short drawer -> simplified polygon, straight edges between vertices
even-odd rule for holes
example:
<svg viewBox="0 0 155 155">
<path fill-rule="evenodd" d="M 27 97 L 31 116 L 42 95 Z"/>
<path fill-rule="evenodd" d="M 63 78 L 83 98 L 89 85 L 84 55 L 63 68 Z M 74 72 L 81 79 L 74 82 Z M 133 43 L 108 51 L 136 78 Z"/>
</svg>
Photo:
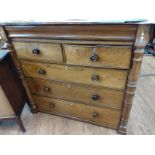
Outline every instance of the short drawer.
<svg viewBox="0 0 155 155">
<path fill-rule="evenodd" d="M 121 114 L 120 110 L 114 110 L 107 108 L 102 108 L 86 105 L 72 102 L 56 99 L 49 98 L 45 97 L 33 96 L 34 100 L 38 107 L 39 111 L 44 112 L 61 115 L 64 116 L 75 118 L 95 123 L 96 124 L 111 127 L 116 129 L 118 126 L 120 119 L 120 114 Z"/>
<path fill-rule="evenodd" d="M 37 63 L 25 61 L 21 61 L 21 65 L 25 76 L 28 77 L 41 78 L 45 79 L 61 81 L 73 83 L 77 83 L 89 85 L 94 86 L 106 87 L 111 88 L 121 89 L 125 89 L 126 81 L 128 72 L 125 70 L 106 69 L 96 68 L 85 67 L 69 66 L 59 65 L 43 63 Z"/>
<path fill-rule="evenodd" d="M 39 79 L 30 78 L 26 78 L 26 80 L 30 89 L 31 93 L 34 94 L 51 97 L 57 98 L 74 101 L 81 102 L 88 104 L 97 106 L 101 106 L 119 109 L 121 109 L 123 101 L 124 95 L 124 91 L 115 90 L 107 88 L 96 88 L 88 86 L 84 86 L 77 84 L 70 84 L 62 82 L 50 81 Z"/>
<path fill-rule="evenodd" d="M 81 65 L 99 67 L 118 68 L 124 69 L 128 69 L 130 65 L 131 54 L 132 52 L 132 47 L 130 46 L 94 46 L 76 45 L 64 45 L 65 52 L 66 58 L 66 63 L 68 64 L 77 65 Z"/>
<path fill-rule="evenodd" d="M 33 60 L 38 61 L 52 62 L 61 63 L 63 62 L 63 58 L 62 51 L 60 44 L 50 43 L 44 43 L 22 42 L 13 42 L 14 47 L 16 51 L 18 57 L 20 58 Z"/>
</svg>

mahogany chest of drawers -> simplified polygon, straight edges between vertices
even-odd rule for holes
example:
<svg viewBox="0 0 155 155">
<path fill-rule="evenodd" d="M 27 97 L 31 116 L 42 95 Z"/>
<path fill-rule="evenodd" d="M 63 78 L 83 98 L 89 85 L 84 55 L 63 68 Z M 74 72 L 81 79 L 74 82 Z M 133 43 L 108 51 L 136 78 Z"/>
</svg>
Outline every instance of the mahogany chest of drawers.
<svg viewBox="0 0 155 155">
<path fill-rule="evenodd" d="M 12 53 L 13 58 L 22 81 L 28 95 L 31 106 L 31 111 L 36 112 L 38 111 L 72 118 L 115 129 L 120 133 L 125 134 L 136 86 L 138 76 L 145 46 L 149 42 L 150 24 L 106 24 L 84 23 L 54 23 L 32 24 L 18 25 L 19 24 L 5 25 L 1 26 L 2 48 L 8 50 Z"/>
</svg>

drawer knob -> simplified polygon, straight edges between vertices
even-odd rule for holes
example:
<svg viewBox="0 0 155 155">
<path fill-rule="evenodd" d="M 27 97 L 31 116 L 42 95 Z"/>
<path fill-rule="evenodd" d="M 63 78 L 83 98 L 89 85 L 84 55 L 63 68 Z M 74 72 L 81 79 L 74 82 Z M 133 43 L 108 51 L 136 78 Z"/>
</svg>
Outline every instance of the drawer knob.
<svg viewBox="0 0 155 155">
<path fill-rule="evenodd" d="M 99 113 L 95 112 L 93 112 L 92 116 L 95 118 L 99 117 Z"/>
<path fill-rule="evenodd" d="M 92 100 L 95 101 L 99 99 L 99 96 L 97 95 L 92 95 Z"/>
<path fill-rule="evenodd" d="M 50 103 L 49 106 L 49 108 L 54 108 L 55 106 L 55 104 L 54 103 Z"/>
<path fill-rule="evenodd" d="M 99 80 L 99 75 L 92 75 L 92 81 L 96 81 Z"/>
<path fill-rule="evenodd" d="M 50 88 L 45 86 L 44 88 L 44 92 L 50 92 Z"/>
<path fill-rule="evenodd" d="M 39 55 L 40 54 L 40 50 L 38 49 L 33 49 L 32 52 L 34 55 Z"/>
<path fill-rule="evenodd" d="M 46 71 L 45 70 L 40 68 L 38 72 L 39 74 L 44 75 L 46 74 Z"/>
<path fill-rule="evenodd" d="M 95 62 L 99 59 L 97 55 L 95 54 L 91 56 L 90 59 L 92 62 Z"/>
</svg>

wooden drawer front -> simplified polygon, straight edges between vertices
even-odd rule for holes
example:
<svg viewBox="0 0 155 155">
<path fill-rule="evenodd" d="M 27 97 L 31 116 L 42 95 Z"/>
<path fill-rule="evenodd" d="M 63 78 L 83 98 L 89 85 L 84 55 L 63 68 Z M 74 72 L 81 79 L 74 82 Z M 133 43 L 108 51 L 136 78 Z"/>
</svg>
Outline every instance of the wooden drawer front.
<svg viewBox="0 0 155 155">
<path fill-rule="evenodd" d="M 131 57 L 132 48 L 128 46 L 129 47 L 113 46 L 106 47 L 92 46 L 73 45 L 64 45 L 65 52 L 66 56 L 66 61 L 68 64 L 79 65 L 91 66 L 98 67 L 104 67 L 117 68 L 128 69 L 130 65 L 130 61 Z"/>
<path fill-rule="evenodd" d="M 69 84 L 60 82 L 50 81 L 38 79 L 27 78 L 26 80 L 30 89 L 31 93 L 39 95 L 43 95 L 45 96 L 63 99 L 74 101 L 82 102 L 88 104 L 102 106 L 119 109 L 121 109 L 123 101 L 124 96 L 124 92 L 122 91 L 105 88 L 98 88 L 90 87 L 86 87 L 76 84 Z"/>
<path fill-rule="evenodd" d="M 17 26 L 5 26 L 5 29 L 7 33 L 10 38 L 37 38 L 60 39 L 71 39 L 76 40 L 74 39 L 81 40 L 94 40 L 113 41 L 127 41 L 134 42 L 137 30 L 137 24 L 133 25 L 129 24 L 124 25 L 122 24 L 109 24 L 95 25 L 88 24 L 78 25 L 72 24 L 68 25 L 64 25 L 58 24 L 59 25 L 43 26 Z"/>
<path fill-rule="evenodd" d="M 34 100 L 38 107 L 39 111 L 52 113 L 54 114 L 58 114 L 72 117 L 77 118 L 84 120 L 86 120 L 97 124 L 102 125 L 108 126 L 113 128 L 117 128 L 120 118 L 120 111 L 118 110 L 113 110 L 106 108 L 100 108 L 92 106 L 85 105 L 83 104 L 75 103 L 67 101 L 55 99 L 43 97 L 33 96 Z"/>
<path fill-rule="evenodd" d="M 24 42 L 13 42 L 14 47 L 17 53 L 17 55 L 19 58 L 32 59 L 30 60 L 44 61 L 51 62 L 62 63 L 63 61 L 62 51 L 61 48 L 60 44 L 46 43 L 40 43 Z"/>
<path fill-rule="evenodd" d="M 72 82 L 90 85 L 95 86 L 102 86 L 112 88 L 120 89 L 124 89 L 125 87 L 127 75 L 127 71 L 121 70 L 107 69 L 91 68 L 85 67 L 67 66 L 51 64 L 33 63 L 34 62 L 21 61 L 21 63 L 25 76 L 30 77 L 47 79 L 61 81 Z M 95 76 L 97 77 L 95 81 L 94 79 L 94 75 Z"/>
</svg>

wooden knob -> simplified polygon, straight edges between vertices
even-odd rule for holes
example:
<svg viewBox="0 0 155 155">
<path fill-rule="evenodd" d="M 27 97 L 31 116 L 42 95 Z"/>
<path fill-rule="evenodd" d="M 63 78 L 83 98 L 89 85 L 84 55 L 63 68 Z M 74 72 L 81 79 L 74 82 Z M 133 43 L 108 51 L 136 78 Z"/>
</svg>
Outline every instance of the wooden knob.
<svg viewBox="0 0 155 155">
<path fill-rule="evenodd" d="M 90 59 L 92 62 L 96 62 L 98 60 L 98 56 L 95 54 L 91 56 Z"/>
<path fill-rule="evenodd" d="M 33 49 L 32 52 L 34 55 L 39 55 L 40 54 L 40 50 L 38 49 Z"/>
<path fill-rule="evenodd" d="M 97 95 L 92 95 L 92 97 L 91 97 L 93 101 L 95 101 L 99 99 L 99 96 Z"/>
<path fill-rule="evenodd" d="M 55 106 L 55 104 L 53 103 L 49 103 L 49 108 L 54 108 Z"/>
<path fill-rule="evenodd" d="M 95 81 L 99 80 L 99 75 L 92 75 L 91 79 L 93 80 L 91 81 Z"/>
<path fill-rule="evenodd" d="M 45 86 L 44 89 L 45 92 L 50 92 L 50 88 Z"/>
<path fill-rule="evenodd" d="M 39 74 L 44 75 L 46 74 L 46 71 L 45 70 L 40 68 L 38 72 Z"/>
<path fill-rule="evenodd" d="M 95 112 L 93 112 L 92 116 L 95 118 L 99 117 L 99 113 Z"/>
</svg>

